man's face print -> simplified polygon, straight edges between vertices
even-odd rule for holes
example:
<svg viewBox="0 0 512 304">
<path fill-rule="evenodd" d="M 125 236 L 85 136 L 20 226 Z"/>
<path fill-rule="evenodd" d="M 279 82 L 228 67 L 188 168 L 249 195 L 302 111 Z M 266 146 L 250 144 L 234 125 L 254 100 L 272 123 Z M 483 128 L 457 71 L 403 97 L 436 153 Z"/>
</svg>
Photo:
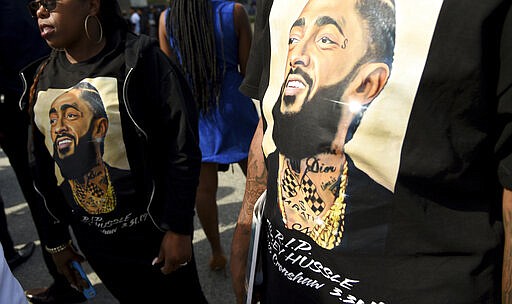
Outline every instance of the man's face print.
<svg viewBox="0 0 512 304">
<path fill-rule="evenodd" d="M 95 130 L 106 130 L 106 128 L 98 128 L 99 124 L 107 120 L 103 118 L 95 118 L 88 102 L 81 100 L 79 96 L 80 90 L 74 89 L 58 97 L 52 104 L 49 111 L 50 127 L 51 136 L 54 148 L 54 159 L 57 163 L 64 177 L 70 179 L 80 178 L 85 174 L 93 167 L 98 164 L 99 157 L 98 156 L 99 151 L 93 137 L 93 133 L 102 138 L 106 135 Z"/>
<path fill-rule="evenodd" d="M 325 99 L 321 94 L 323 89 L 339 85 L 353 70 L 356 64 L 364 55 L 367 45 L 364 23 L 355 11 L 355 2 L 351 0 L 334 1 L 314 0 L 309 2 L 290 30 L 287 74 L 283 86 L 280 109 L 283 114 L 298 113 L 305 104 L 314 100 Z M 340 98 L 342 96 L 328 96 Z M 339 103 L 339 99 L 333 101 Z"/>
<path fill-rule="evenodd" d="M 53 102 L 49 112 L 50 126 L 52 140 L 54 144 L 56 155 L 60 160 L 75 154 L 77 146 L 81 144 L 80 141 L 89 131 L 93 117 L 93 114 L 89 105 L 78 98 L 79 90 L 72 90 L 60 96 Z M 86 140 L 90 140 L 90 138 L 83 138 Z"/>
<path fill-rule="evenodd" d="M 363 21 L 355 11 L 354 2 L 350 0 L 342 1 L 324 1 L 310 1 L 302 13 L 292 26 L 289 37 L 288 67 L 286 76 L 279 99 L 275 106 L 273 113 L 276 123 L 274 127 L 274 139 L 279 150 L 285 155 L 294 159 L 300 159 L 320 153 L 326 153 L 330 152 L 341 116 L 347 108 L 342 105 L 348 103 L 343 96 L 354 76 L 357 72 L 367 44 L 364 32 Z"/>
</svg>

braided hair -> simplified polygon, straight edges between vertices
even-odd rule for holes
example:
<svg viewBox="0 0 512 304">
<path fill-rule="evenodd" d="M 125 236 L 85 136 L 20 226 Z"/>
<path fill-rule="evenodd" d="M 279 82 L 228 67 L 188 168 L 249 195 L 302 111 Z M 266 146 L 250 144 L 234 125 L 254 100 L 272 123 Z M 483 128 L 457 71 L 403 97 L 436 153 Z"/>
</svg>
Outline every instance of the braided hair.
<svg viewBox="0 0 512 304">
<path fill-rule="evenodd" d="M 198 109 L 204 113 L 217 104 L 220 93 L 222 74 L 217 71 L 217 64 L 213 20 L 213 10 L 210 0 L 170 0 L 169 9 L 167 15 L 166 29 L 168 36 L 173 38 L 175 52 L 181 66 L 185 74 L 188 78 L 196 103 Z"/>
</svg>

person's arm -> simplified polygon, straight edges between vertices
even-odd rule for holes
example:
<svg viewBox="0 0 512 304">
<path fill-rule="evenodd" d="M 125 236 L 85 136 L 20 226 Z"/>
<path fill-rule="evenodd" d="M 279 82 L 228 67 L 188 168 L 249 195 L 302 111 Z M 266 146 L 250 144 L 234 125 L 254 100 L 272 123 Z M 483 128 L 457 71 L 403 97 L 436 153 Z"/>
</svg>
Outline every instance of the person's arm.
<svg viewBox="0 0 512 304">
<path fill-rule="evenodd" d="M 504 188 L 503 195 L 503 220 L 505 240 L 504 247 L 503 263 L 502 284 L 502 303 L 507 304 L 512 303 L 512 191 Z"/>
<path fill-rule="evenodd" d="M 196 190 L 198 184 L 201 159 L 198 136 L 198 116 L 190 89 L 178 66 L 174 64 L 160 50 L 152 48 L 144 55 L 145 61 L 140 61 L 140 73 L 133 75 L 133 83 L 138 83 L 139 89 L 144 90 L 144 96 L 153 96 L 144 101 L 144 106 L 149 111 L 144 111 L 143 121 L 147 130 L 149 149 L 149 165 L 153 172 L 157 186 L 157 197 L 155 201 L 159 219 L 158 223 L 161 229 L 166 231 L 161 243 L 159 255 L 154 259 L 154 263 L 163 263 L 161 270 L 166 275 L 191 260 L 192 248 L 191 236 L 194 230 L 193 223 Z"/>
<path fill-rule="evenodd" d="M 245 76 L 247 63 L 249 56 L 252 40 L 252 31 L 249 19 L 246 11 L 243 5 L 239 3 L 235 3 L 234 10 L 234 21 L 236 34 L 238 38 L 238 52 L 240 73 Z"/>
<path fill-rule="evenodd" d="M 168 13 L 168 9 L 161 11 L 161 13 L 159 19 L 158 35 L 159 39 L 159 45 L 161 50 L 172 60 L 176 62 L 176 58 L 175 54 L 171 48 L 167 31 L 166 22 L 166 14 Z"/>
<path fill-rule="evenodd" d="M 265 190 L 267 185 L 267 173 L 264 161 L 263 151 L 261 146 L 263 137 L 263 125 L 261 118 L 251 143 L 248 159 L 248 168 L 246 182 L 246 187 L 241 208 L 232 240 L 230 266 L 233 287 L 236 297 L 238 303 L 242 303 L 246 293 L 246 288 L 245 283 L 247 262 L 251 233 L 251 228 L 254 205 L 257 200 Z"/>
</svg>

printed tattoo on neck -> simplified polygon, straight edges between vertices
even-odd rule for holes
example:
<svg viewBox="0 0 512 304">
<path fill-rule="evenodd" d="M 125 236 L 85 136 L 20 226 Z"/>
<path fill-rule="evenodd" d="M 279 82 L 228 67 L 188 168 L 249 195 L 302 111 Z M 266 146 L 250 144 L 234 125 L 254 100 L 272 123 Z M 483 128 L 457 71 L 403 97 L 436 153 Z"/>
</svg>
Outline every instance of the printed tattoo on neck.
<svg viewBox="0 0 512 304">
<path fill-rule="evenodd" d="M 331 177 L 329 181 L 322 183 L 321 188 L 324 191 L 329 191 L 335 196 L 338 194 L 340 185 L 340 178 Z"/>
<path fill-rule="evenodd" d="M 295 224 L 294 222 L 291 228 L 294 230 L 300 231 L 301 232 L 307 234 L 310 232 L 311 228 L 312 227 L 303 227 L 301 223 L 296 222 Z"/>
<path fill-rule="evenodd" d="M 306 169 L 304 174 L 307 174 L 308 172 L 317 173 L 332 173 L 336 172 L 336 166 L 334 166 L 326 165 L 325 163 L 321 162 L 319 158 L 317 157 L 309 157 L 306 161 Z"/>
<path fill-rule="evenodd" d="M 301 215 L 301 217 L 307 221 L 314 221 L 314 217 L 310 214 L 308 212 L 310 208 L 308 207 L 304 201 L 300 200 L 298 202 L 294 202 L 290 200 L 285 200 L 285 203 L 288 205 L 299 214 Z"/>
</svg>

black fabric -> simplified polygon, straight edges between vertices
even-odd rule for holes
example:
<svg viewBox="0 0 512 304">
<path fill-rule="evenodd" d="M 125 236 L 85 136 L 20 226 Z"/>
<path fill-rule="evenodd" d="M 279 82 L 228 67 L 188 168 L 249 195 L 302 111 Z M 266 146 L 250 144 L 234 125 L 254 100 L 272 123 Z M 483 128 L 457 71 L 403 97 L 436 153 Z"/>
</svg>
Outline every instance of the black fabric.
<svg viewBox="0 0 512 304">
<path fill-rule="evenodd" d="M 270 31 L 267 16 L 269 15 L 272 5 L 272 1 L 257 1 L 256 4 L 256 19 L 255 19 L 253 32 L 254 32 L 250 53 L 251 55 L 248 59 L 245 76 L 243 81 L 239 89 L 245 95 L 257 100 L 261 101 L 269 80 L 269 73 L 270 55 L 271 47 L 269 44 L 270 38 Z M 266 48 L 264 52 L 260 52 L 263 45 Z"/>
<path fill-rule="evenodd" d="M 78 246 L 87 258 L 88 262 L 101 279 L 106 288 L 122 303 L 207 303 L 200 286 L 194 256 L 187 265 L 168 275 L 162 274 L 158 266 L 151 265 L 153 259 L 158 256 L 160 242 L 164 235 L 150 223 L 146 223 L 135 230 L 127 232 L 114 236 L 106 236 L 85 225 L 77 224 L 72 225 L 78 241 Z"/>
<path fill-rule="evenodd" d="M 265 303 L 499 303 L 500 299 L 503 236 L 501 218 L 501 188 L 512 188 L 512 54 L 512 11 L 510 1 L 447 1 L 443 2 L 409 119 L 400 157 L 400 164 L 394 192 L 389 193 L 360 180 L 368 180 L 368 176 L 349 165 L 345 233 L 341 246 L 330 251 L 318 246 L 300 231 L 285 228 L 276 186 L 278 163 L 276 153 L 271 153 L 266 159 L 269 176 L 265 221 Z M 260 34 L 261 39 L 251 53 L 252 66 L 241 89 L 245 93 L 262 101 L 268 85 L 270 56 L 273 52 L 268 31 L 269 10 L 258 10 L 264 14 L 255 24 L 255 35 Z M 350 237 L 353 229 L 368 233 L 365 228 L 384 223 L 384 238 L 377 238 L 382 246 L 371 247 L 365 234 Z M 372 201 L 384 204 L 379 208 L 364 210 L 366 204 Z M 259 8 L 270 8 L 275 1 L 259 1 Z M 351 206 L 360 208 L 361 214 L 356 217 L 349 215 Z M 355 241 L 360 248 L 343 250 Z M 393 113 L 387 113 L 387 119 L 393 119 Z"/>
<path fill-rule="evenodd" d="M 502 30 L 494 33 L 500 39 L 501 47 L 499 55 L 500 66 L 499 73 L 497 89 L 497 94 L 499 99 L 498 108 L 498 116 L 497 120 L 499 128 L 503 130 L 499 136 L 496 147 L 496 153 L 500 161 L 498 172 L 501 184 L 508 189 L 512 189 L 512 156 L 510 152 L 512 149 L 512 141 L 509 136 L 512 132 L 511 118 L 512 114 L 512 105 L 510 101 L 512 98 L 512 73 L 509 72 L 512 68 L 512 52 L 509 51 L 512 49 L 512 39 L 509 38 L 512 36 L 512 13 L 504 9 L 497 14 L 505 16 Z"/>
<path fill-rule="evenodd" d="M 6 216 L 4 211 L 3 213 L 4 208 L 5 208 L 3 199 L 2 198 L 0 194 L 0 208 L 2 212 L 0 212 L 0 244 L 1 242 L 3 249 L 4 247 L 4 255 L 6 259 L 13 257 L 16 252 L 15 251 L 13 241 L 8 230 L 7 221 Z"/>
</svg>

